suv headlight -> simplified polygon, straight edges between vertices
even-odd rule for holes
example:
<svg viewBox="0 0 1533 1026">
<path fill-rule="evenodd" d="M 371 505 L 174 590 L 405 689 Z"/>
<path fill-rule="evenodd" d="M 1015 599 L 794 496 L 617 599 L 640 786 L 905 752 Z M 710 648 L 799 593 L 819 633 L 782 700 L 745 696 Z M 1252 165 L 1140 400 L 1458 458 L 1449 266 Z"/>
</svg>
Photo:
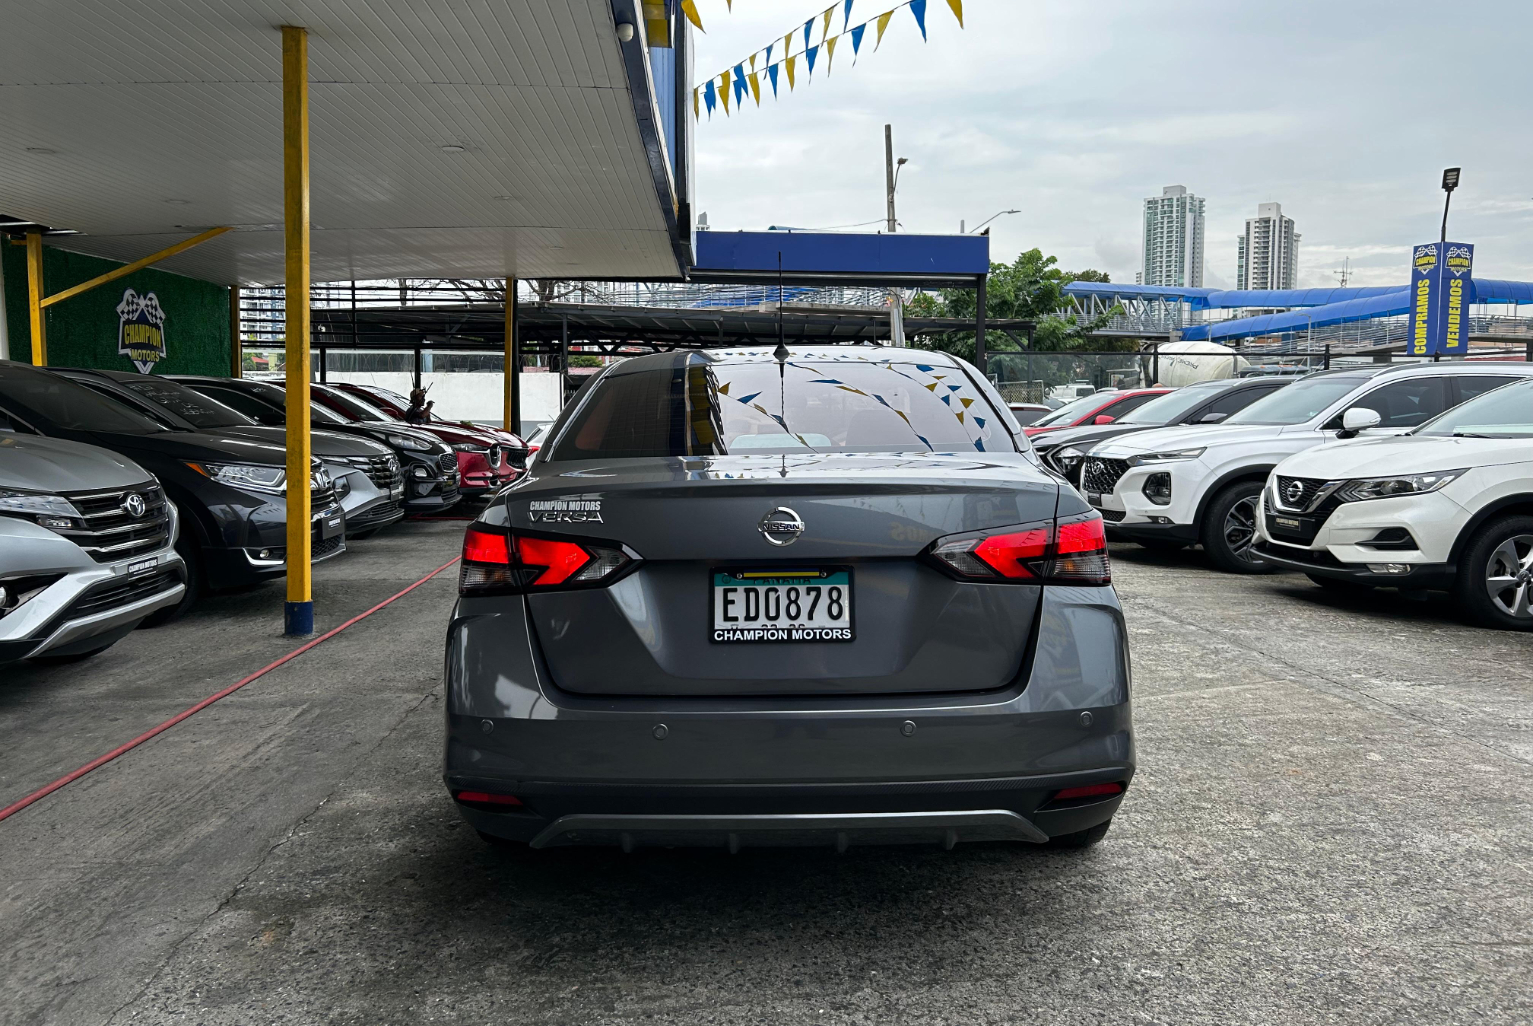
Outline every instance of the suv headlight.
<svg viewBox="0 0 1533 1026">
<path fill-rule="evenodd" d="M 482 454 L 487 454 L 489 450 L 485 447 L 476 443 L 465 442 L 463 443 L 455 443 L 450 447 L 457 452 L 470 452 Z"/>
<path fill-rule="evenodd" d="M 1070 477 L 1085 457 L 1085 453 L 1079 449 L 1068 445 L 1050 452 L 1045 459 L 1066 477 Z"/>
<path fill-rule="evenodd" d="M 1135 466 L 1152 463 L 1160 463 L 1196 459 L 1206 451 L 1206 446 L 1186 449 L 1147 454 L 1132 458 L 1127 462 Z"/>
<path fill-rule="evenodd" d="M 398 434 L 390 433 L 385 435 L 390 445 L 407 450 L 426 452 L 432 451 L 433 447 L 432 443 L 424 439 Z"/>
<path fill-rule="evenodd" d="M 74 526 L 75 518 L 82 516 L 69 500 L 59 495 L 0 489 L 0 513 L 18 513 L 37 518 L 40 525 L 51 528 L 68 528 Z"/>
<path fill-rule="evenodd" d="M 285 492 L 286 472 L 284 467 L 256 465 L 198 463 L 188 463 L 187 465 L 212 480 L 232 487 L 264 493 L 280 495 Z"/>
<path fill-rule="evenodd" d="M 1361 479 L 1349 481 L 1335 493 L 1343 501 L 1358 501 L 1406 495 L 1423 494 L 1439 490 L 1467 471 L 1463 469 L 1447 471 L 1372 479 Z"/>
</svg>

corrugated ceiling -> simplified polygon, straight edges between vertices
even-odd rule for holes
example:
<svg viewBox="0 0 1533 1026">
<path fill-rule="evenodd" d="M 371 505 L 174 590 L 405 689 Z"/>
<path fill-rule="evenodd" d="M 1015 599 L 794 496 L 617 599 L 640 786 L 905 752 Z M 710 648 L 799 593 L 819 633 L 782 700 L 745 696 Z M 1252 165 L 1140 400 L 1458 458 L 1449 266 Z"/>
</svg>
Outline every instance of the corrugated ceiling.
<svg viewBox="0 0 1533 1026">
<path fill-rule="evenodd" d="M 0 0 L 0 212 L 86 233 L 59 245 L 117 259 L 139 258 L 208 225 L 233 224 L 241 229 L 166 261 L 163 268 L 223 282 L 272 283 L 282 278 L 280 24 L 310 29 L 313 278 L 318 281 L 384 277 L 669 277 L 679 272 L 638 127 L 609 0 L 328 0 L 206 4 L 182 0 Z"/>
</svg>

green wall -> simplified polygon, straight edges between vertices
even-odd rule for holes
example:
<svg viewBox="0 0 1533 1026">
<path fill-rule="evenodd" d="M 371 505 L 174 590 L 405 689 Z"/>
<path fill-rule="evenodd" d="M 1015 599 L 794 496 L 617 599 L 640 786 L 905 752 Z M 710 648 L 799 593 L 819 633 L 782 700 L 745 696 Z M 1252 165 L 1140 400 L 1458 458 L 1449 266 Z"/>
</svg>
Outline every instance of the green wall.
<svg viewBox="0 0 1533 1026">
<path fill-rule="evenodd" d="M 128 356 L 118 354 L 119 317 L 115 309 L 129 287 L 139 294 L 155 292 L 166 315 L 164 327 L 167 355 L 155 367 L 155 372 L 227 375 L 230 365 L 229 287 L 153 269 L 146 269 L 97 287 L 45 310 L 49 365 L 136 370 Z M 0 258 L 3 262 L 10 359 L 27 362 L 31 359 L 30 319 L 28 310 L 25 248 L 0 237 Z M 119 267 L 121 263 L 44 246 L 44 294 L 53 294 Z"/>
</svg>

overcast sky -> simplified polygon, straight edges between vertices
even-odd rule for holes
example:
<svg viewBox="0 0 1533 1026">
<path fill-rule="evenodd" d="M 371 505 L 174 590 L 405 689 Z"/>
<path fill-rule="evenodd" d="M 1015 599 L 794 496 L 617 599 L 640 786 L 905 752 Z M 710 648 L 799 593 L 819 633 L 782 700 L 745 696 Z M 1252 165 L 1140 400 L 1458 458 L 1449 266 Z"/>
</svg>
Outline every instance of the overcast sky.
<svg viewBox="0 0 1533 1026">
<path fill-rule="evenodd" d="M 898 11 L 877 53 L 870 28 L 854 68 L 849 39 L 841 41 L 828 78 L 821 55 L 811 84 L 800 61 L 797 89 L 742 110 L 697 124 L 695 205 L 718 231 L 788 225 L 817 228 L 883 217 L 883 123 L 893 124 L 896 154 L 910 158 L 899 180 L 898 209 L 902 232 L 948 233 L 1012 206 L 1023 212 L 993 221 L 991 259 L 1008 260 L 1037 245 L 1070 269 L 1095 267 L 1126 283 L 1139 271 L 1142 200 L 1176 183 L 1207 199 L 1207 285 L 1234 286 L 1236 239 L 1259 202 L 1278 201 L 1298 225 L 1301 285 L 1336 284 L 1335 270 L 1350 256 L 1355 284 L 1404 283 L 1408 246 L 1437 238 L 1442 210 L 1441 168 L 1464 166 L 1449 225 L 1450 238 L 1476 244 L 1476 276 L 1533 280 L 1533 69 L 1533 4 L 1525 0 L 1259 3 L 1242 0 L 964 0 L 966 29 L 960 30 L 944 0 L 929 0 L 925 44 L 908 10 Z M 738 61 L 824 10 L 828 0 L 733 0 L 696 0 L 707 31 L 696 35 L 698 82 Z M 854 0 L 853 26 L 892 7 L 897 0 Z"/>
</svg>

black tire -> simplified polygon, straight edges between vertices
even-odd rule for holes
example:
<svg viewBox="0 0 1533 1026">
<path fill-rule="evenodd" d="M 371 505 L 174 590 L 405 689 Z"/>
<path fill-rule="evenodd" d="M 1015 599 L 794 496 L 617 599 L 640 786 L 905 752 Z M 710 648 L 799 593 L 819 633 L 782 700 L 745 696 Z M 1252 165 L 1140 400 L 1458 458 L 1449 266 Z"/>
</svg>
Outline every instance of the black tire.
<svg viewBox="0 0 1533 1026">
<path fill-rule="evenodd" d="M 1206 553 L 1217 568 L 1230 573 L 1250 575 L 1272 573 L 1277 568 L 1255 556 L 1251 549 L 1254 539 L 1257 504 L 1263 485 L 1260 480 L 1234 482 L 1216 494 L 1205 509 L 1200 539 Z"/>
<path fill-rule="evenodd" d="M 186 567 L 185 590 L 180 601 L 174 605 L 159 609 L 140 623 L 141 628 L 153 628 L 161 626 L 184 615 L 200 598 L 203 589 L 201 563 L 196 542 L 188 538 L 183 521 L 183 531 L 175 547 Z"/>
<path fill-rule="evenodd" d="M 1497 519 L 1482 527 L 1468 543 L 1459 561 L 1455 591 L 1459 605 L 1473 621 L 1485 626 L 1509 630 L 1533 631 L 1533 516 L 1514 515 Z"/>
<path fill-rule="evenodd" d="M 1338 592 L 1351 592 L 1360 593 L 1373 591 L 1376 586 L 1368 582 L 1339 578 L 1335 578 L 1317 574 L 1305 573 L 1306 577 L 1315 584 L 1327 590 Z"/>
<path fill-rule="evenodd" d="M 1098 843 L 1105 837 L 1109 830 L 1111 824 L 1110 820 L 1087 829 L 1068 834 L 1057 835 L 1049 839 L 1048 846 L 1056 848 L 1079 849 L 1089 847 Z"/>
</svg>

